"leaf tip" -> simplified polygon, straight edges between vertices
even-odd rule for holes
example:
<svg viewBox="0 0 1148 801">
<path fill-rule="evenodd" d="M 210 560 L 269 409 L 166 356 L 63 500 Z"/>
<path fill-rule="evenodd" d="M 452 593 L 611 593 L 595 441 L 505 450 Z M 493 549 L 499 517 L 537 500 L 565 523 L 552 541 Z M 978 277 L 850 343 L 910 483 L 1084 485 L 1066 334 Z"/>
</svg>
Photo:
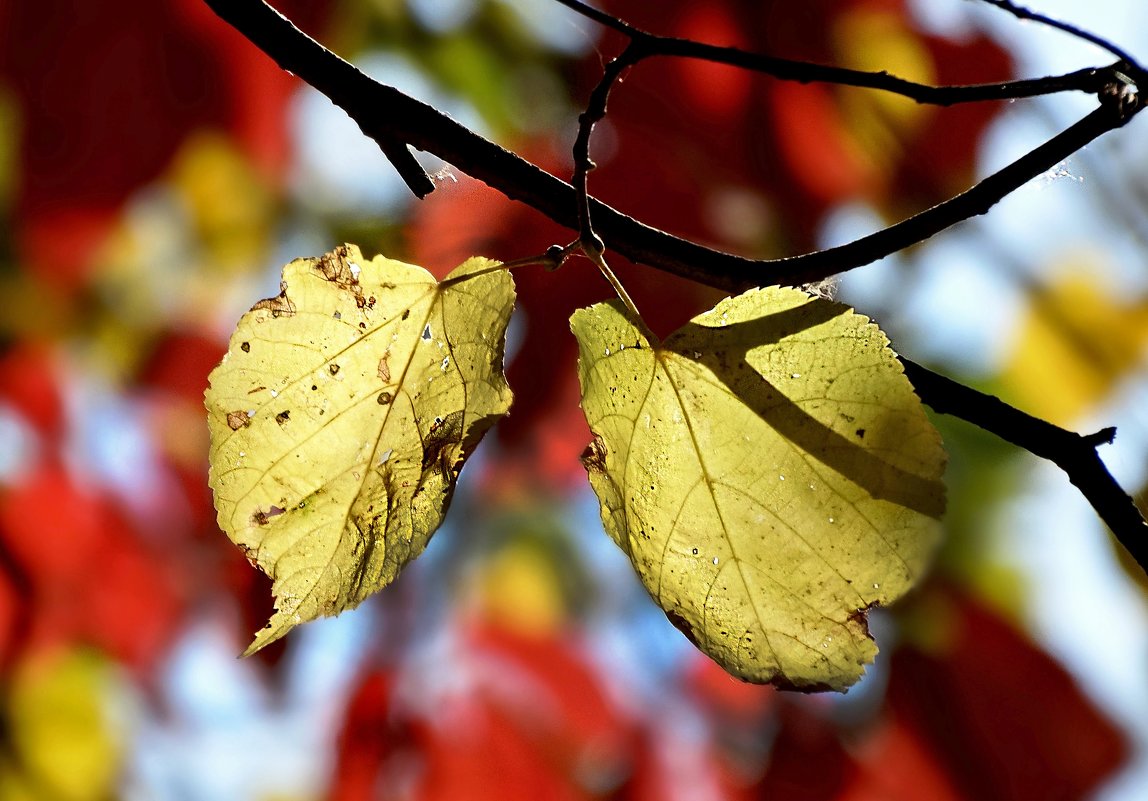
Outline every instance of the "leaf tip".
<svg viewBox="0 0 1148 801">
<path fill-rule="evenodd" d="M 246 658 L 251 656 L 283 637 L 295 627 L 296 623 L 282 619 L 283 615 L 277 608 L 264 627 L 257 632 L 252 641 L 239 657 Z"/>
</svg>

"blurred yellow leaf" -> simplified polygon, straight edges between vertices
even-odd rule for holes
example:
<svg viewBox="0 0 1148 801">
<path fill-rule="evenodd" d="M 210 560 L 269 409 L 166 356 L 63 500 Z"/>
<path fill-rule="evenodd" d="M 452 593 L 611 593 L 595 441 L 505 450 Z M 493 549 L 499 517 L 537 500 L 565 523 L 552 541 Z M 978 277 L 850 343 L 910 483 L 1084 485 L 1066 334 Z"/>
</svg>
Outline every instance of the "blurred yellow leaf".
<svg viewBox="0 0 1148 801">
<path fill-rule="evenodd" d="M 214 264 L 244 269 L 253 262 L 259 262 L 267 250 L 276 212 L 271 194 L 261 181 L 250 163 L 231 139 L 220 133 L 202 132 L 190 137 L 179 153 L 170 171 L 170 180 L 189 214 L 189 219 L 201 243 L 208 249 Z"/>
<path fill-rule="evenodd" d="M 509 543 L 500 549 L 483 565 L 478 588 L 479 602 L 487 617 L 512 630 L 533 635 L 551 634 L 558 630 L 566 618 L 566 606 L 560 579 L 551 555 L 536 543 L 519 540 Z"/>
<path fill-rule="evenodd" d="M 97 257 L 92 301 L 86 309 L 86 343 L 90 366 L 118 382 L 131 377 L 148 355 L 155 335 L 173 328 L 216 331 L 222 309 L 234 308 L 232 300 L 249 297 L 254 283 L 261 280 L 277 214 L 274 195 L 233 141 L 219 133 L 203 132 L 190 136 L 177 153 L 165 178 L 128 203 L 116 226 L 106 236 Z"/>
<path fill-rule="evenodd" d="M 1107 294 L 1087 275 L 1070 274 L 1034 293 L 1018 333 L 1015 346 L 1001 376 L 1010 400 L 1026 411 L 1060 425 L 1069 426 L 1098 403 L 1104 400 L 1123 376 L 1141 364 L 1148 337 L 1148 302 L 1121 303 Z"/>
<path fill-rule="evenodd" d="M 867 631 L 865 611 L 902 596 L 920 576 L 938 539 L 945 494 L 941 479 L 945 458 L 940 440 L 879 329 L 846 307 L 776 286 L 727 299 L 659 343 L 652 343 L 617 304 L 601 304 L 575 313 L 571 324 L 579 343 L 583 407 L 595 437 L 584 457 L 607 531 L 630 558 L 647 589 L 675 625 L 724 668 L 743 679 L 805 689 L 843 689 L 856 682 L 877 651 Z"/>
<path fill-rule="evenodd" d="M 936 81 L 932 57 L 917 32 L 911 28 L 903 14 L 873 9 L 857 8 L 837 16 L 833 30 L 835 47 L 840 65 L 867 71 L 885 71 L 902 78 L 928 84 Z M 903 149 L 901 143 L 923 125 L 935 112 L 934 108 L 891 93 L 850 89 L 838 92 L 847 120 L 846 129 L 862 146 L 869 159 L 885 171 L 898 160 Z"/>
<path fill-rule="evenodd" d="M 0 209 L 7 211 L 20 175 L 20 158 L 21 152 L 20 143 L 23 125 L 19 100 L 9 88 L 0 86 Z"/>
<path fill-rule="evenodd" d="M 509 409 L 511 395 L 503 374 L 503 346 L 515 295 L 510 275 L 486 259 L 469 259 L 440 284 L 423 268 L 379 257 L 367 262 L 352 244 L 319 258 L 294 260 L 284 268 L 281 295 L 257 303 L 240 321 L 222 363 L 212 372 L 206 398 L 211 436 L 210 477 L 220 526 L 274 582 L 277 608 L 269 624 L 257 634 L 248 654 L 281 637 L 298 623 L 351 608 L 392 580 L 424 547 L 441 522 L 461 467 L 487 429 Z"/>
<path fill-rule="evenodd" d="M 113 796 L 114 784 L 120 770 L 121 745 L 111 727 L 107 710 L 112 682 L 105 661 L 91 651 L 34 655 L 19 666 L 13 677 L 8 696 L 6 730 L 11 753 L 5 757 L 10 764 L 0 764 L 0 800 L 7 801 L 22 799 L 50 799 L 54 801 L 100 801 Z"/>
</svg>

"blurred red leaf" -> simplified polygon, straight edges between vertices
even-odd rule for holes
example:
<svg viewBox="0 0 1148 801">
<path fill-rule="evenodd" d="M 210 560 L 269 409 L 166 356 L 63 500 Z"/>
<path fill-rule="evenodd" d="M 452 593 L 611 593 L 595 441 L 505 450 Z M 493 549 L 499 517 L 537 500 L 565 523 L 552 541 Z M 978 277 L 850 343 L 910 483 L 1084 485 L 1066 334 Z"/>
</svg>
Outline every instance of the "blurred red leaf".
<svg viewBox="0 0 1148 801">
<path fill-rule="evenodd" d="M 749 72 L 711 62 L 679 59 L 672 62 L 680 72 L 680 79 L 687 102 L 715 120 L 732 121 L 740 112 L 748 100 L 752 82 Z M 748 43 L 740 26 L 726 4 L 710 2 L 705 4 L 693 3 L 686 6 L 679 17 L 673 21 L 672 35 L 725 47 L 747 48 Z"/>
<path fill-rule="evenodd" d="M 910 203 L 922 208 L 950 195 L 963 191 L 971 185 L 981 136 L 1003 108 L 1002 103 L 977 103 L 961 105 L 931 116 L 922 130 L 906 144 L 892 186 L 893 202 Z M 932 55 L 939 85 L 985 83 L 1007 80 L 1015 74 L 1015 67 L 1008 53 L 987 36 L 979 34 L 956 43 L 940 37 L 923 37 Z"/>
<path fill-rule="evenodd" d="M 110 518 L 110 508 L 97 494 L 76 484 L 63 465 L 46 460 L 0 494 L 0 535 L 6 548 L 36 588 L 64 588 L 76 582 L 95 565 L 106 536 L 105 528 Z"/>
<path fill-rule="evenodd" d="M 172 331 L 165 334 L 155 346 L 144 366 L 139 379 L 141 384 L 174 393 L 200 407 L 207 387 L 207 377 L 226 351 L 225 345 L 215 339 L 191 331 Z"/>
<path fill-rule="evenodd" d="M 774 741 L 769 758 L 768 768 L 758 788 L 758 797 L 766 799 L 785 799 L 789 801 L 836 801 L 857 777 L 859 769 L 842 744 L 839 731 L 830 721 L 812 714 L 800 704 L 788 703 L 780 708 L 780 729 Z"/>
<path fill-rule="evenodd" d="M 340 738 L 338 776 L 328 797 L 342 801 L 373 798 L 450 799 L 549 799 L 569 801 L 599 797 L 621 780 L 632 754 L 633 730 L 630 721 L 612 704 L 599 677 L 565 635 L 531 636 L 480 623 L 465 625 L 458 660 L 435 669 L 454 678 L 442 685 L 443 676 L 408 675 L 396 681 L 388 671 L 366 673 L 351 698 Z M 439 689 L 433 704 L 426 703 L 428 689 L 419 683 L 425 680 Z"/>
<path fill-rule="evenodd" d="M 9 556 L 0 545 L 0 673 L 6 672 L 21 644 L 20 640 L 28 633 L 21 628 L 26 625 L 28 614 L 27 606 L 30 600 L 27 596 L 26 587 L 18 586 L 23 576 L 15 575 L 15 566 L 9 563 Z"/>
<path fill-rule="evenodd" d="M 900 649 L 893 660 L 888 703 L 908 729 L 932 750 L 967 796 L 978 801 L 1025 801 L 1038 799 L 1067 801 L 1084 797 L 1126 760 L 1130 749 L 1124 736 L 1081 692 L 1067 672 L 1008 623 L 971 598 L 953 591 L 936 597 L 946 612 L 938 621 L 943 645 L 936 650 Z"/>
<path fill-rule="evenodd" d="M 98 561 L 99 569 L 86 571 L 83 582 L 72 588 L 75 601 L 73 612 L 87 641 L 98 645 L 119 662 L 146 670 L 161 656 L 167 644 L 178 636 L 183 604 L 183 591 L 174 565 L 159 548 L 148 547 L 122 516 L 116 515 L 109 524 Z"/>
<path fill-rule="evenodd" d="M 805 194 L 814 220 L 831 205 L 852 198 L 865 198 L 879 183 L 873 168 L 863 160 L 845 128 L 833 94 L 827 87 L 780 83 L 770 89 L 766 97 L 776 145 L 799 194 Z"/>
<path fill-rule="evenodd" d="M 761 726 L 774 711 L 778 698 L 777 691 L 770 686 L 754 685 L 735 678 L 726 672 L 715 662 L 697 653 L 690 661 L 684 679 L 685 687 L 689 694 L 719 725 Z"/>
<path fill-rule="evenodd" d="M 156 548 L 147 547 L 116 507 L 96 491 L 80 486 L 62 466 L 49 461 L 40 465 L 0 495 L 0 538 L 6 553 L 27 582 L 31 597 L 32 637 L 38 640 L 71 642 L 78 640 L 99 646 L 124 663 L 146 669 L 177 631 L 181 594 L 172 567 Z"/>
<path fill-rule="evenodd" d="M 864 740 L 852 751 L 858 770 L 835 801 L 915 801 L 922 798 L 931 801 L 961 801 L 965 797 L 958 794 L 950 778 L 924 742 L 893 718 L 884 722 L 865 734 Z"/>
<path fill-rule="evenodd" d="M 392 719 L 391 700 L 393 680 L 389 672 L 378 670 L 365 674 L 349 698 L 343 723 L 336 745 L 337 763 L 327 795 L 328 801 L 363 801 L 381 796 L 380 769 L 388 756 L 399 742 L 397 729 Z"/>
<path fill-rule="evenodd" d="M 496 801 L 515 798 L 554 801 L 576 801 L 593 798 L 592 794 L 575 782 L 565 766 L 555 765 L 534 739 L 533 732 L 524 731 L 504 709 L 459 698 L 448 710 L 452 723 L 435 728 L 420 726 L 424 766 L 423 779 L 414 797 L 421 801 L 453 801 L 460 798 Z"/>
<path fill-rule="evenodd" d="M 631 71 L 612 97 L 607 121 L 614 134 L 591 180 L 592 192 L 644 221 L 677 234 L 735 249 L 741 247 L 704 213 L 705 192 L 724 186 L 755 186 L 772 200 L 770 208 L 783 219 L 772 221 L 772 239 L 756 246 L 778 249 L 753 255 L 777 256 L 813 248 L 822 216 L 835 204 L 852 200 L 872 201 L 895 218 L 928 206 L 966 188 L 980 135 L 1002 104 L 968 104 L 931 113 L 923 126 L 891 127 L 898 141 L 882 143 L 879 160 L 857 136 L 857 121 L 844 99 L 857 99 L 868 91 L 788 82 L 692 60 L 653 60 Z M 606 8 L 639 26 L 775 56 L 836 65 L 847 61 L 837 38 L 841 23 L 863 16 L 896 20 L 929 61 L 939 83 L 965 83 L 1008 79 L 1014 71 L 1010 58 L 984 35 L 957 42 L 914 32 L 904 0 L 812 0 L 799 4 L 769 0 L 759 3 L 720 2 L 703 5 L 677 0 L 652 6 L 632 0 L 612 0 Z M 582 64 L 584 85 L 578 88 L 576 103 L 586 96 L 602 71 L 597 54 Z M 880 53 L 881 40 L 858 44 Z"/>
<path fill-rule="evenodd" d="M 467 640 L 475 650 L 476 658 L 489 659 L 508 668 L 506 683 L 491 684 L 487 693 L 527 730 L 537 727 L 532 738 L 537 748 L 546 749 L 571 772 L 576 768 L 589 773 L 596 765 L 614 766 L 625 757 L 630 731 L 629 723 L 607 694 L 601 678 L 591 667 L 570 631 L 559 630 L 548 636 L 537 636 L 479 623 L 469 627 Z"/>
<path fill-rule="evenodd" d="M 0 400 L 8 403 L 44 438 L 46 446 L 56 444 L 65 427 L 65 413 L 59 385 L 56 353 L 49 344 L 31 341 L 19 341 L 0 358 L 0 373 L 5 377 L 0 387 Z"/>
<path fill-rule="evenodd" d="M 15 212 L 22 261 L 47 283 L 70 293 L 83 283 L 90 258 L 126 197 L 161 174 L 185 137 L 199 128 L 215 128 L 234 132 L 260 165 L 276 176 L 287 159 L 288 131 L 283 118 L 290 91 L 298 84 L 196 0 L 136 0 L 119 4 L 114 15 L 101 4 L 78 4 L 62 0 L 11 2 L 0 5 L 0 78 L 15 95 L 23 131 Z M 328 3 L 293 1 L 280 4 L 303 25 L 321 18 Z"/>
</svg>

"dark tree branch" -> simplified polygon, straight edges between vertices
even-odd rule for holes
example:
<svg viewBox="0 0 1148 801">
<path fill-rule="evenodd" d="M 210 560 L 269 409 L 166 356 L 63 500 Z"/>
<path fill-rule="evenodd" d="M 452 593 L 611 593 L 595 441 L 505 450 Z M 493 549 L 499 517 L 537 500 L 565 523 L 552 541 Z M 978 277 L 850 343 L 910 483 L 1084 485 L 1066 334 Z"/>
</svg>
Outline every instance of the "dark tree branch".
<svg viewBox="0 0 1148 801">
<path fill-rule="evenodd" d="M 579 116 L 579 126 L 573 147 L 574 171 L 572 181 L 577 197 L 579 234 L 583 247 L 601 253 L 604 249 L 604 244 L 599 236 L 594 232 L 590 212 L 590 198 L 588 192 L 588 173 L 596 167 L 590 156 L 590 142 L 594 126 L 605 117 L 610 91 L 625 71 L 644 57 L 643 46 L 636 40 L 632 40 L 623 52 L 606 66 L 602 76 L 592 92 L 586 108 Z"/>
<path fill-rule="evenodd" d="M 375 141 L 397 140 L 434 154 L 513 199 L 523 202 L 561 225 L 579 231 L 576 192 L 572 186 L 470 130 L 435 109 L 369 77 L 307 36 L 262 0 L 204 0 L 217 13 L 285 69 L 297 75 L 341 107 Z M 773 283 L 795 285 L 810 283 L 876 261 L 974 215 L 981 214 L 1014 189 L 1047 171 L 1095 138 L 1126 123 L 1141 107 L 1106 104 L 1076 125 L 986 181 L 989 188 L 973 190 L 878 233 L 841 247 L 775 260 L 752 260 L 711 249 L 652 228 L 591 197 L 588 201 L 597 234 L 610 243 L 611 249 L 629 259 L 730 292 Z M 1112 84 L 1121 84 L 1121 77 L 1109 70 L 1097 70 Z"/>
<path fill-rule="evenodd" d="M 1143 76 L 1134 62 L 1044 79 L 978 87 L 920 87 L 882 73 L 864 73 L 770 59 L 726 48 L 655 37 L 575 0 L 557 1 L 630 38 L 634 49 L 608 67 L 582 120 L 576 162 L 584 157 L 579 190 L 477 134 L 435 109 L 369 77 L 307 36 L 262 0 L 204 0 L 219 15 L 284 68 L 303 79 L 339 106 L 385 149 L 399 142 L 432 153 L 568 228 L 606 240 L 612 250 L 632 260 L 733 293 L 771 283 L 806 284 L 867 264 L 924 240 L 954 224 L 983 213 L 1024 183 L 1046 172 L 1102 134 L 1125 125 L 1142 107 L 1136 91 Z M 1101 106 L 1071 127 L 962 194 L 881 231 L 840 247 L 783 259 L 756 261 L 713 250 L 652 228 L 590 197 L 585 188 L 591 128 L 604 113 L 610 89 L 625 67 L 656 54 L 700 58 L 762 71 L 783 79 L 809 82 L 819 80 L 886 90 L 944 105 L 969 97 L 998 99 L 1074 89 L 1097 92 Z M 939 412 L 956 415 L 1061 466 L 1142 567 L 1148 568 L 1144 520 L 1106 470 L 1095 451 L 1096 437 L 1083 438 L 1030 416 L 906 360 L 906 370 L 923 400 Z M 558 248 L 546 257 L 558 264 L 570 250 Z"/>
<path fill-rule="evenodd" d="M 996 398 L 960 384 L 901 357 L 906 375 L 924 401 L 937 412 L 959 417 L 995 434 L 1003 439 L 1055 464 L 1063 470 L 1134 559 L 1143 568 L 1148 568 L 1148 526 L 1133 500 L 1117 483 L 1097 453 L 1097 446 L 1112 442 L 1116 432 L 1114 428 L 1108 428 L 1094 434 L 1082 436 L 1025 413 Z"/>
<path fill-rule="evenodd" d="M 804 83 L 821 83 L 885 91 L 903 96 L 922 104 L 945 106 L 976 102 L 1025 98 L 1071 91 L 1098 94 L 1112 79 L 1108 69 L 1089 68 L 1057 76 L 985 84 L 934 86 L 911 81 L 883 72 L 865 71 L 774 57 L 738 49 L 659 35 L 637 28 L 609 14 L 577 0 L 555 0 L 560 4 L 627 37 L 632 44 L 639 45 L 642 52 L 639 60 L 659 56 L 686 58 L 723 64 L 765 74 L 776 79 Z"/>
<path fill-rule="evenodd" d="M 435 188 L 435 182 L 414 157 L 406 143 L 394 140 L 382 134 L 373 137 L 388 160 L 396 170 L 414 195 L 420 199 L 430 194 Z"/>
</svg>

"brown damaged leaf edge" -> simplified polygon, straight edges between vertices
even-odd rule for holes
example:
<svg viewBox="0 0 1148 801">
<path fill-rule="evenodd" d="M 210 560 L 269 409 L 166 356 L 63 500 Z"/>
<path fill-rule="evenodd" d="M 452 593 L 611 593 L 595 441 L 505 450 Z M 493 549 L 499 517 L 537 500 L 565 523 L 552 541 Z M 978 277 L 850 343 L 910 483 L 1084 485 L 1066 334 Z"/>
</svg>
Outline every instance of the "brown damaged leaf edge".
<svg viewBox="0 0 1148 801">
<path fill-rule="evenodd" d="M 296 308 L 294 304 L 287 295 L 287 288 L 286 284 L 281 284 L 281 290 L 279 295 L 275 297 L 258 301 L 251 309 L 252 312 L 263 309 L 269 310 L 273 318 L 277 318 L 281 316 L 292 316 L 296 314 Z M 243 349 L 243 345 L 248 345 L 244 352 L 249 352 L 250 348 L 249 343 L 243 343 L 240 348 Z"/>
</svg>

